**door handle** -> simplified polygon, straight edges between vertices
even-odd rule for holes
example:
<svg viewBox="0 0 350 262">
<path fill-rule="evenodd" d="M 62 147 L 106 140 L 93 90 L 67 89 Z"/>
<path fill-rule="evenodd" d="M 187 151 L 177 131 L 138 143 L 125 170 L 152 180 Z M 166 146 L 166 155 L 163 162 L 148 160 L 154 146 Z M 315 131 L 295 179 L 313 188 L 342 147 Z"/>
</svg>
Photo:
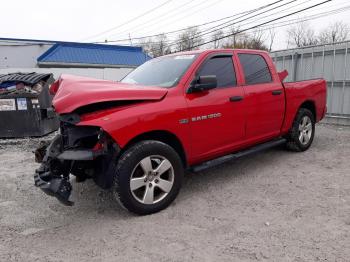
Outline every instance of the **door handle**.
<svg viewBox="0 0 350 262">
<path fill-rule="evenodd" d="M 282 94 L 282 90 L 274 90 L 273 92 L 272 90 L 272 95 L 281 95 Z"/>
<path fill-rule="evenodd" d="M 232 96 L 231 98 L 230 96 L 230 101 L 233 102 L 237 102 L 243 100 L 243 96 Z"/>
</svg>

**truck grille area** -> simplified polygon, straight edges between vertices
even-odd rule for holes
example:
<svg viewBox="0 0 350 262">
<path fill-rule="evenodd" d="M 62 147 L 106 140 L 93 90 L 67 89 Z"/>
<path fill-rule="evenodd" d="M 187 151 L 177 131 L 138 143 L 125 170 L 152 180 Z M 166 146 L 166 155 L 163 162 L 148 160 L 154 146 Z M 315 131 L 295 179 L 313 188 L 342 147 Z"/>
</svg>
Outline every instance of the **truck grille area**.
<svg viewBox="0 0 350 262">
<path fill-rule="evenodd" d="M 63 148 L 64 150 L 71 149 L 90 149 L 94 147 L 97 143 L 99 139 L 99 136 L 103 133 L 99 127 L 91 126 L 78 126 L 67 123 L 61 122 L 60 129 L 62 137 Z"/>
</svg>

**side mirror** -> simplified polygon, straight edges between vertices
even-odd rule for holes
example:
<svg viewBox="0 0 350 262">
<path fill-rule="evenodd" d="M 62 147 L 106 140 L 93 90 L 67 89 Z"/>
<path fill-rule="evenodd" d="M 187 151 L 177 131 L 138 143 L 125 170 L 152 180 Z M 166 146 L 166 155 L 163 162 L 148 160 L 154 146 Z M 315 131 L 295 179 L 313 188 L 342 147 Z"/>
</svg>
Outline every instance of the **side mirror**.
<svg viewBox="0 0 350 262">
<path fill-rule="evenodd" d="M 192 82 L 190 87 L 188 91 L 188 93 L 201 92 L 216 88 L 217 86 L 217 79 L 215 75 L 208 75 L 204 76 L 200 76 L 195 79 Z"/>
</svg>

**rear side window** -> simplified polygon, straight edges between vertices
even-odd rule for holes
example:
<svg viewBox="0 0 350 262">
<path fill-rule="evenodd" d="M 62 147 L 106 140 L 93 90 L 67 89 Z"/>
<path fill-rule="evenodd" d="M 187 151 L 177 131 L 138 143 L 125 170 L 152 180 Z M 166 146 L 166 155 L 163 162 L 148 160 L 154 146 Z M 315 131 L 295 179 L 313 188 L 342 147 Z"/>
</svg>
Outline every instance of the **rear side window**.
<svg viewBox="0 0 350 262">
<path fill-rule="evenodd" d="M 235 86 L 236 84 L 236 77 L 234 69 L 233 61 L 231 56 L 224 56 L 220 57 L 214 57 L 206 61 L 202 67 L 199 71 L 199 76 L 210 75 L 216 75 L 218 85 L 216 86 L 219 87 L 224 87 Z"/>
<path fill-rule="evenodd" d="M 267 64 L 265 60 L 261 55 L 253 54 L 238 54 L 239 59 L 244 71 L 245 79 L 246 84 L 252 84 L 267 83 L 272 81 L 271 73 L 270 72 Z"/>
</svg>

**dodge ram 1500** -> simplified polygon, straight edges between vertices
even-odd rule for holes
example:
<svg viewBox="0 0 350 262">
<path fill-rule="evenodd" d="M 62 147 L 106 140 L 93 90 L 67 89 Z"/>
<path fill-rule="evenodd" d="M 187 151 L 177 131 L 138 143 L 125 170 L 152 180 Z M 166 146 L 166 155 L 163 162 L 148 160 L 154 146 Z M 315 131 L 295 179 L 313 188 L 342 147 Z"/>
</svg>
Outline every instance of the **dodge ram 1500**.
<svg viewBox="0 0 350 262">
<path fill-rule="evenodd" d="M 60 131 L 47 148 L 44 157 L 40 159 L 41 165 L 35 172 L 34 184 L 66 205 L 74 204 L 69 199 L 72 188 L 69 176 L 74 175 L 79 183 L 91 177 L 101 188 L 111 189 L 117 201 L 130 211 L 139 214 L 147 214 L 159 211 L 167 207 L 175 198 L 179 192 L 185 170 L 199 171 L 205 168 L 277 145 L 285 144 L 288 149 L 296 151 L 305 151 L 311 146 L 315 132 L 315 123 L 321 120 L 326 112 L 326 82 L 322 79 L 283 83 L 287 71 L 277 73 L 273 62 L 267 52 L 254 50 L 201 50 L 172 54 L 150 60 L 137 68 L 119 82 L 108 81 L 67 75 L 63 75 L 49 88 L 53 95 L 53 106 L 60 119 Z"/>
</svg>

